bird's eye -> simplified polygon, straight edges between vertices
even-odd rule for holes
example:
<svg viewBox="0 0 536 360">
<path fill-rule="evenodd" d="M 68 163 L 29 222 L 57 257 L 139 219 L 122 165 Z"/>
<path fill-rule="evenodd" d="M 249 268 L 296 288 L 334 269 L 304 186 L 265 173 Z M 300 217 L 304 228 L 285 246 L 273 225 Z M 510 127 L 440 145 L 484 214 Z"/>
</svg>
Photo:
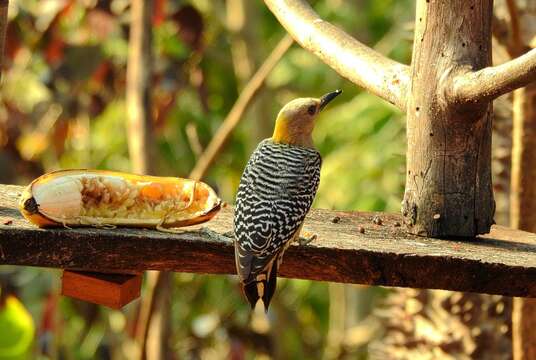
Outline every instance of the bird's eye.
<svg viewBox="0 0 536 360">
<path fill-rule="evenodd" d="M 314 115 L 316 112 L 316 106 L 314 105 L 310 105 L 312 106 L 309 106 L 307 110 L 310 115 Z"/>
</svg>

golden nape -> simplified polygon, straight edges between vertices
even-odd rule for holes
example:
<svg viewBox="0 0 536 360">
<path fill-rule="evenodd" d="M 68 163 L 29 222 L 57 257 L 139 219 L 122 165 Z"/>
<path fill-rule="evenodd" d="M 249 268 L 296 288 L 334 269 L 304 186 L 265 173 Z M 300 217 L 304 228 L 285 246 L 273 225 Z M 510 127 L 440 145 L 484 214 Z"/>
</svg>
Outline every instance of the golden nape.
<svg viewBox="0 0 536 360">
<path fill-rule="evenodd" d="M 96 170 L 62 170 L 46 174 L 34 180 L 23 192 L 19 205 L 20 211 L 26 219 L 40 227 L 64 226 L 68 227 L 79 226 L 121 226 L 155 228 L 168 228 L 188 226 L 208 221 L 218 212 L 221 206 L 221 201 L 213 189 L 205 183 L 184 178 L 145 176 L 119 172 Z"/>
</svg>

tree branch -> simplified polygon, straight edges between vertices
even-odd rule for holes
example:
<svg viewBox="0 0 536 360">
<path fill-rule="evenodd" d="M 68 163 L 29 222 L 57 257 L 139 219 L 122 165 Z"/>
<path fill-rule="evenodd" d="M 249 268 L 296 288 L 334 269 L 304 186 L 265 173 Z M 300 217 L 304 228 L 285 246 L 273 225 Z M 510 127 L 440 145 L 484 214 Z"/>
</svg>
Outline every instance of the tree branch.
<svg viewBox="0 0 536 360">
<path fill-rule="evenodd" d="M 131 14 L 127 71 L 126 99 L 127 115 L 128 146 L 133 172 L 141 174 L 153 173 L 151 160 L 155 154 L 152 131 L 151 108 L 152 42 L 151 24 L 152 8 L 152 1 L 136 0 L 131 2 Z"/>
<path fill-rule="evenodd" d="M 512 46 L 511 42 L 509 38 L 509 34 L 510 30 L 508 25 L 504 19 L 497 17 L 496 13 L 492 13 L 492 34 L 495 39 L 498 43 L 504 47 L 510 58 L 514 58 L 520 54 L 515 54 L 515 51 Z"/>
<path fill-rule="evenodd" d="M 294 39 L 304 48 L 313 53 L 342 76 L 391 103 L 404 111 L 406 106 L 406 96 L 410 81 L 409 67 L 387 58 L 379 53 L 361 43 L 340 29 L 321 19 L 307 3 L 301 0 L 264 0 L 267 6 Z"/>
<path fill-rule="evenodd" d="M 521 34 L 518 9 L 515 0 L 507 0 L 506 3 L 508 11 L 510 17 L 511 39 L 511 45 L 516 56 L 520 53 L 522 46 Z"/>
<path fill-rule="evenodd" d="M 259 91 L 264 83 L 267 77 L 293 43 L 292 38 L 286 34 L 279 42 L 268 57 L 244 87 L 237 100 L 212 139 L 197 161 L 195 167 L 189 174 L 189 178 L 196 180 L 201 180 L 212 163 L 224 145 L 233 130 L 242 118 L 245 111 Z"/>
<path fill-rule="evenodd" d="M 455 101 L 467 103 L 474 103 L 484 101 L 490 101 L 504 94 L 516 89 L 524 86 L 536 80 L 536 48 L 524 54 L 503 64 L 456 76 L 453 80 L 452 95 Z"/>
</svg>

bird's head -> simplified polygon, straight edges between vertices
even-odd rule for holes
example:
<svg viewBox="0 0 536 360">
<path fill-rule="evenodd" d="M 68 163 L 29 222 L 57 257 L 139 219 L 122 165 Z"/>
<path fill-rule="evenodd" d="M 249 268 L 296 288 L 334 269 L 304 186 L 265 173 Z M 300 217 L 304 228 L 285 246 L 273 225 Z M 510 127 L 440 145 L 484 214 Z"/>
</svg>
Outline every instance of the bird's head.
<svg viewBox="0 0 536 360">
<path fill-rule="evenodd" d="M 325 95 L 320 98 L 298 98 L 288 103 L 282 108 L 277 117 L 274 132 L 272 138 L 274 142 L 309 147 L 313 147 L 312 139 L 311 135 L 314 127 L 314 121 L 321 110 L 332 100 L 342 92 L 342 90 L 336 90 Z"/>
</svg>

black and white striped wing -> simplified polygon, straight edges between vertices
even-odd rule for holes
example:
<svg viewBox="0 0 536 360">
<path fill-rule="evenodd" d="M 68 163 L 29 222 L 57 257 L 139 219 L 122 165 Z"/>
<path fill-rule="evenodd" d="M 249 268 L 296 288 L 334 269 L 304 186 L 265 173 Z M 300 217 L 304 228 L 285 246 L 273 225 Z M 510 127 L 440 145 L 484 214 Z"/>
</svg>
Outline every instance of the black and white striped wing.
<svg viewBox="0 0 536 360">
<path fill-rule="evenodd" d="M 250 159 L 242 176 L 237 195 L 234 224 L 236 239 L 235 253 L 238 273 L 244 282 L 254 281 L 256 275 L 262 272 L 283 249 L 285 244 L 292 239 L 300 227 L 313 202 L 319 182 L 321 162 L 320 155 L 316 150 L 280 144 L 275 144 L 270 140 L 264 140 L 259 145 Z"/>
</svg>

